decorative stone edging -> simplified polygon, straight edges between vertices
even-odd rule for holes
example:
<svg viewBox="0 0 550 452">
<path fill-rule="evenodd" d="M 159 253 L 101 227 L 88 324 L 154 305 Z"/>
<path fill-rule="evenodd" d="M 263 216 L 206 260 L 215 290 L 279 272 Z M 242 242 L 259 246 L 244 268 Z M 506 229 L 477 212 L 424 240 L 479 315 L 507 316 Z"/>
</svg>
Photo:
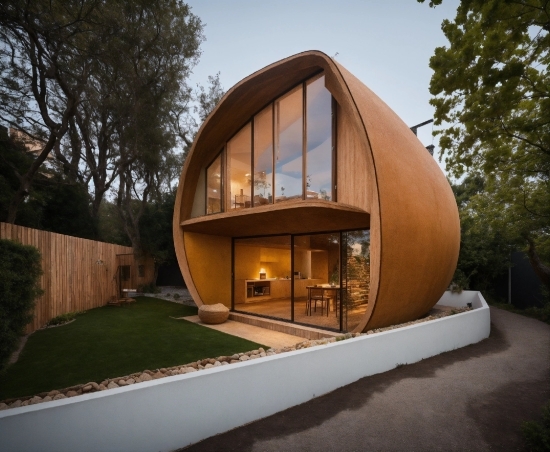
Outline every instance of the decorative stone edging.
<svg viewBox="0 0 550 452">
<path fill-rule="evenodd" d="M 127 376 L 102 380 L 100 383 L 92 382 L 73 386 L 59 390 L 55 390 L 40 393 L 34 396 L 21 397 L 9 399 L 0 402 L 0 410 L 25 406 L 101 391 L 171 376 L 195 372 L 205 369 L 233 364 L 292 351 L 323 345 L 348 339 L 396 329 L 472 310 L 467 308 L 455 308 L 406 323 L 367 331 L 366 333 L 347 333 L 341 336 L 314 340 L 308 340 L 298 343 L 294 346 L 275 349 L 271 348 L 266 351 L 262 348 L 242 353 L 237 353 L 230 356 L 222 356 L 215 358 L 208 358 L 182 365 L 134 373 Z"/>
</svg>

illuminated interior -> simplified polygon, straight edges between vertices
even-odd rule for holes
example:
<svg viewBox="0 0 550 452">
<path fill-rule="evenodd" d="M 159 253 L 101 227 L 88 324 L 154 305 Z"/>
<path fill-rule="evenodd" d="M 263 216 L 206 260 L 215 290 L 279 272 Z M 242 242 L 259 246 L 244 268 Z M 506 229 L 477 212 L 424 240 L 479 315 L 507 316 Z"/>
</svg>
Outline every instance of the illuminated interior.
<svg viewBox="0 0 550 452">
<path fill-rule="evenodd" d="M 235 210 L 294 200 L 310 199 L 335 200 L 334 153 L 334 121 L 332 96 L 325 86 L 325 76 L 320 74 L 300 84 L 275 100 L 255 115 L 228 141 L 216 161 L 207 168 L 206 214 Z M 228 187 L 226 194 L 222 195 L 223 180 L 222 161 L 226 154 Z M 220 181 L 213 175 L 220 175 Z M 221 193 L 218 198 L 213 193 Z"/>
<path fill-rule="evenodd" d="M 357 326 L 367 307 L 370 284 L 370 230 L 356 231 L 234 239 L 234 275 L 233 310 L 335 330 L 349 330 Z"/>
</svg>

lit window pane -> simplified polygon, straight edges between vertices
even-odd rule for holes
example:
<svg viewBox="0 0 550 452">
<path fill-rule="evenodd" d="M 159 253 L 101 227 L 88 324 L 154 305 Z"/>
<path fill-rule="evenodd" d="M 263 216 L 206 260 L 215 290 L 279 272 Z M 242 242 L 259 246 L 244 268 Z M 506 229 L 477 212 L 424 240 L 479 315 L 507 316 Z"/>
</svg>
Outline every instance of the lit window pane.
<svg viewBox="0 0 550 452">
<path fill-rule="evenodd" d="M 221 153 L 207 169 L 207 204 L 206 208 L 207 214 L 217 213 L 222 211 L 221 205 L 222 193 L 222 182 L 221 173 L 222 169 L 221 162 Z"/>
<path fill-rule="evenodd" d="M 302 95 L 302 87 L 301 85 L 275 102 L 275 155 L 276 159 L 275 180 L 276 191 L 275 196 L 276 202 L 302 198 L 302 166 L 303 162 L 302 151 L 303 144 Z"/>
<path fill-rule="evenodd" d="M 344 317 L 343 330 L 350 331 L 357 327 L 365 315 L 368 306 L 370 290 L 370 230 L 358 230 L 343 233 L 342 254 L 342 279 L 341 284 L 342 288 Z"/>
<path fill-rule="evenodd" d="M 307 83 L 307 89 L 306 93 L 307 99 L 306 113 L 307 135 L 307 160 L 306 199 L 317 199 L 332 200 L 332 118 L 331 105 L 332 99 L 331 94 L 325 87 L 325 77 L 321 76 L 313 81 Z"/>
<path fill-rule="evenodd" d="M 263 205 L 272 203 L 273 165 L 273 143 L 272 104 L 254 117 L 254 192 L 254 206 Z"/>
<path fill-rule="evenodd" d="M 239 131 L 227 144 L 228 165 L 230 192 L 230 209 L 237 209 L 251 207 L 251 124 L 249 123 Z"/>
</svg>

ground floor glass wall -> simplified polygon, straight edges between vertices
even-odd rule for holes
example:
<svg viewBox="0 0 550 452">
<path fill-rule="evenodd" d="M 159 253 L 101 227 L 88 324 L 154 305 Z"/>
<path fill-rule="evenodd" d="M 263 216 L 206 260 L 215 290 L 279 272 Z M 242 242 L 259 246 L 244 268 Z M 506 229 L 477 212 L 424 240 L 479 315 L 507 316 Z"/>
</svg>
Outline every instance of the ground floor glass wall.
<svg viewBox="0 0 550 452">
<path fill-rule="evenodd" d="M 368 230 L 301 235 L 246 238 L 234 240 L 233 251 L 233 310 L 280 319 L 311 326 L 341 331 L 350 331 L 358 325 L 367 308 L 370 282 L 370 235 Z"/>
<path fill-rule="evenodd" d="M 343 263 L 341 275 L 341 285 L 342 289 L 341 294 L 343 300 L 342 313 L 342 320 L 343 330 L 350 331 L 357 327 L 360 321 L 363 317 L 367 309 L 370 289 L 370 230 L 361 230 L 357 231 L 350 231 L 342 233 L 341 259 Z"/>
<path fill-rule="evenodd" d="M 258 314 L 287 320 L 291 320 L 292 315 L 291 304 L 291 236 L 286 236 L 235 239 L 233 250 L 234 262 L 233 301 L 235 310 L 254 314 Z"/>
</svg>

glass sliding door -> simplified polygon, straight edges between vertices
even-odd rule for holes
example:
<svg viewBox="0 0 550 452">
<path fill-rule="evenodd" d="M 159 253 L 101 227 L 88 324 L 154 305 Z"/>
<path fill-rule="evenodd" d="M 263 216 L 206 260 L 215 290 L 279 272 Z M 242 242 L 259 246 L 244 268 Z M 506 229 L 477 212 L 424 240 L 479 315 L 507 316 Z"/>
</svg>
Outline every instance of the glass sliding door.
<svg viewBox="0 0 550 452">
<path fill-rule="evenodd" d="M 342 253 L 342 292 L 343 304 L 342 329 L 346 331 L 350 331 L 357 327 L 366 312 L 369 298 L 370 286 L 370 230 L 357 230 L 357 231 L 342 232 L 342 245 L 341 249 Z"/>
<path fill-rule="evenodd" d="M 234 239 L 234 279 L 233 284 L 234 290 L 233 299 L 234 309 L 238 311 L 287 320 L 291 320 L 291 236 L 273 236 L 266 237 Z"/>
<path fill-rule="evenodd" d="M 313 199 L 333 200 L 332 165 L 332 95 L 325 87 L 325 79 L 324 75 L 306 82 L 306 135 L 307 139 L 306 158 L 306 198 Z"/>
<path fill-rule="evenodd" d="M 254 206 L 269 204 L 273 202 L 272 190 L 273 184 L 273 106 L 271 104 L 254 117 L 254 172 L 253 201 Z"/>
<path fill-rule="evenodd" d="M 302 199 L 303 187 L 303 94 L 302 84 L 275 101 L 275 174 L 275 201 L 279 202 L 297 199 Z"/>
<path fill-rule="evenodd" d="M 294 237 L 293 257 L 294 267 L 294 321 L 308 325 L 338 330 L 340 329 L 339 296 L 340 252 L 340 234 L 337 232 L 321 234 L 299 235 Z"/>
<path fill-rule="evenodd" d="M 251 138 L 252 128 L 249 122 L 227 143 L 227 150 L 229 189 L 229 203 L 230 209 L 238 209 L 251 207 L 251 195 L 252 191 L 251 182 Z"/>
</svg>

